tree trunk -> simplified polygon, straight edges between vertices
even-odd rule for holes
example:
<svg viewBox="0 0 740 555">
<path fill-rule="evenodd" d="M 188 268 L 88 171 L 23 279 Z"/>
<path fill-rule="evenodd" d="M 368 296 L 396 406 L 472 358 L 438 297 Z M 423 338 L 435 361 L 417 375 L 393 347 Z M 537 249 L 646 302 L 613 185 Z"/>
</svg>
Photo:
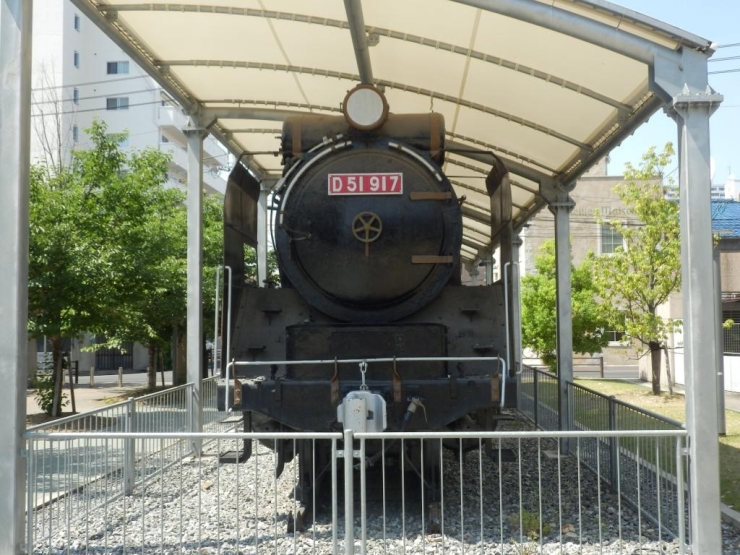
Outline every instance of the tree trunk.
<svg viewBox="0 0 740 555">
<path fill-rule="evenodd" d="M 154 342 L 150 341 L 148 344 L 148 366 L 147 370 L 148 384 L 148 390 L 153 392 L 156 387 L 156 347 Z"/>
<path fill-rule="evenodd" d="M 667 344 L 663 344 L 663 351 L 665 358 L 665 363 L 669 393 L 672 396 L 674 393 L 674 379 L 671 371 L 669 355 Z"/>
<path fill-rule="evenodd" d="M 54 385 L 54 396 L 50 415 L 54 417 L 59 416 L 62 411 L 62 394 L 64 381 L 64 377 L 62 365 L 62 338 L 56 335 L 50 337 L 50 341 L 52 354 Z"/>
<path fill-rule="evenodd" d="M 186 352 L 186 334 L 179 332 L 175 350 L 175 354 L 177 361 L 176 367 L 177 371 L 173 376 L 173 385 L 181 385 L 187 383 Z"/>
<path fill-rule="evenodd" d="M 652 376 L 652 393 L 655 395 L 661 395 L 661 364 L 660 366 L 661 358 L 661 345 L 657 342 L 649 342 L 649 346 L 651 358 Z"/>
</svg>

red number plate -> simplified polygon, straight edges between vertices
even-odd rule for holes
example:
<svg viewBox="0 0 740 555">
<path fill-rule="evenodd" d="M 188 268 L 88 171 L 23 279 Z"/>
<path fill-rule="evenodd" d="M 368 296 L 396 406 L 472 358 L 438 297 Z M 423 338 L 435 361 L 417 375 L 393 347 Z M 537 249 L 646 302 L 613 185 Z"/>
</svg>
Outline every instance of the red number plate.
<svg viewBox="0 0 740 555">
<path fill-rule="evenodd" d="M 328 174 L 328 195 L 378 195 L 403 194 L 403 173 L 367 173 L 333 174 Z"/>
</svg>

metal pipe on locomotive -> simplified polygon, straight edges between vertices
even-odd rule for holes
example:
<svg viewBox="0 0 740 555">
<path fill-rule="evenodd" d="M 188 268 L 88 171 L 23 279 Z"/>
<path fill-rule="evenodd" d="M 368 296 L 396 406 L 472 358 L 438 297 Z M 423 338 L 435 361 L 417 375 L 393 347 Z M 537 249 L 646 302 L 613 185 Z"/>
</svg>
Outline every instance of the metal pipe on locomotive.
<svg viewBox="0 0 740 555">
<path fill-rule="evenodd" d="M 279 287 L 259 287 L 244 280 L 244 244 L 256 247 L 259 182 L 239 163 L 229 177 L 224 209 L 225 265 L 232 269 L 231 300 L 230 351 L 223 360 L 251 361 L 229 367 L 229 379 L 219 383 L 219 408 L 243 412 L 245 431 L 341 431 L 341 405 L 368 392 L 384 402 L 385 430 L 494 430 L 502 405 L 503 390 L 509 405 L 516 397 L 513 373 L 502 372 L 514 336 L 507 323 L 514 309 L 505 302 L 506 277 L 496 283 L 474 287 L 461 285 L 464 197 L 458 197 L 445 172 L 445 124 L 440 113 L 392 115 L 381 90 L 362 84 L 346 94 L 342 116 L 311 115 L 287 117 L 282 132 L 283 175 L 275 190 L 273 204 L 277 206 L 274 240 L 279 270 Z M 490 200 L 490 218 L 481 210 L 474 211 L 479 235 L 488 234 L 488 250 L 498 246 L 500 267 L 511 260 L 512 214 L 509 177 L 501 161 L 491 154 L 491 168 L 482 191 Z M 330 465 L 330 452 L 311 455 L 306 446 L 278 442 L 278 472 L 297 454 L 299 465 Z M 312 498 L 311 472 L 299 471 L 301 502 Z M 430 476 L 439 471 L 439 452 L 423 457 Z M 412 457 L 394 445 L 390 457 Z M 419 461 L 412 461 L 408 468 L 419 468 Z"/>
</svg>

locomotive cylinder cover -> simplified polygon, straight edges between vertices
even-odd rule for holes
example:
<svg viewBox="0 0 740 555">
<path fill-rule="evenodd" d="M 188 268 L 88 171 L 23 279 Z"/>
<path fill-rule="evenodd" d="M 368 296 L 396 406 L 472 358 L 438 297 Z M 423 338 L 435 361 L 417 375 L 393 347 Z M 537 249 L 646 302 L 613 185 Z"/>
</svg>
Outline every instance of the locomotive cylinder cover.
<svg viewBox="0 0 740 555">
<path fill-rule="evenodd" d="M 449 181 L 428 153 L 416 150 L 401 139 L 392 140 L 382 134 L 382 128 L 376 133 L 349 129 L 345 135 L 312 150 L 292 165 L 286 175 L 275 238 L 281 272 L 312 306 L 337 319 L 357 323 L 376 323 L 397 320 L 416 312 L 434 299 L 459 268 L 462 227 L 460 206 Z M 394 116 L 396 125 L 405 116 Z"/>
</svg>

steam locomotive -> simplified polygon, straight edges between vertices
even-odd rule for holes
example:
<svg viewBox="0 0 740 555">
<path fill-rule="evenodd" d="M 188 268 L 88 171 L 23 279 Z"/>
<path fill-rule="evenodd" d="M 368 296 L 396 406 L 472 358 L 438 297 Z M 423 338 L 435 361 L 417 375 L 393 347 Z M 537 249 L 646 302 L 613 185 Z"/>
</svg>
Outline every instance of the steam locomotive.
<svg viewBox="0 0 740 555">
<path fill-rule="evenodd" d="M 445 127 L 443 117 L 435 113 L 403 115 L 391 114 L 383 92 L 363 84 L 346 94 L 342 116 L 311 115 L 287 117 L 282 130 L 283 175 L 275 190 L 274 244 L 279 265 L 279 286 L 258 287 L 245 281 L 244 245 L 256 246 L 256 226 L 259 183 L 238 163 L 231 174 L 225 198 L 225 265 L 233 270 L 230 294 L 232 311 L 229 360 L 264 361 L 264 366 L 237 366 L 219 386 L 219 407 L 243 412 L 246 431 L 341 431 L 336 411 L 347 395 L 362 388 L 382 396 L 387 410 L 387 430 L 492 430 L 496 426 L 506 385 L 503 362 L 510 344 L 503 281 L 477 287 L 461 285 L 464 196 L 459 198 L 445 172 Z M 499 245 L 502 260 L 510 250 L 511 194 L 505 166 L 491 154 L 491 171 L 484 183 L 491 202 L 491 243 Z M 292 457 L 299 455 L 300 502 L 310 501 L 314 476 L 330 463 L 330 452 L 312 453 L 310 445 L 289 441 L 268 442 L 278 453 L 278 474 Z M 439 452 L 423 456 L 428 477 L 438 472 Z M 407 453 L 387 453 L 397 457 L 419 457 L 409 441 Z M 509 380 L 506 400 L 511 402 L 516 395 Z M 361 364 L 338 362 L 347 359 L 367 361 L 364 373 Z M 409 459 L 409 468 L 421 468 L 421 461 Z M 335 364 L 310 362 L 336 360 Z"/>
</svg>

